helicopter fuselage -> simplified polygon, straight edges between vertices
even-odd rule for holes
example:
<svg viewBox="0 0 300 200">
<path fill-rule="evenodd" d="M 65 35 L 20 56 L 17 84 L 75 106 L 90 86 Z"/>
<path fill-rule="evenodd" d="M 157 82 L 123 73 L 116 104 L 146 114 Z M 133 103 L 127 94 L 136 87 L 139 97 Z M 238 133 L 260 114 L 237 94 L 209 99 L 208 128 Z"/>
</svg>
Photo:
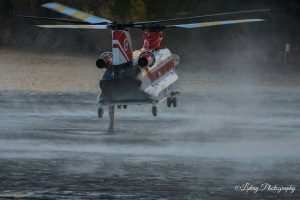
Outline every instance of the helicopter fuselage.
<svg viewBox="0 0 300 200">
<path fill-rule="evenodd" d="M 142 49 L 131 52 L 127 51 L 131 48 L 131 41 L 128 32 L 123 30 L 113 31 L 113 53 L 111 54 L 106 52 L 100 56 L 97 62 L 107 63 L 105 72 L 99 82 L 101 91 L 98 97 L 98 103 L 102 105 L 116 105 L 139 104 L 146 103 L 155 104 L 165 99 L 175 93 L 179 86 L 179 78 L 175 71 L 175 66 L 178 64 L 179 60 L 178 56 L 171 54 L 170 50 L 164 47 L 163 41 L 162 32 L 144 32 L 144 45 Z M 109 55 L 113 56 L 108 59 L 105 55 Z M 115 55 L 118 58 L 114 58 Z"/>
</svg>

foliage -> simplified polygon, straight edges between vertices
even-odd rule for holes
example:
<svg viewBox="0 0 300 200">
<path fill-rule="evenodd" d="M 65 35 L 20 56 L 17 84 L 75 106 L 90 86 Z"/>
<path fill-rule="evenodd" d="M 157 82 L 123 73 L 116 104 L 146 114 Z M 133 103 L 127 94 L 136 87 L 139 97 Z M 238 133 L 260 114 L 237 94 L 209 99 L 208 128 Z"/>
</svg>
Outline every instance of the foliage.
<svg viewBox="0 0 300 200">
<path fill-rule="evenodd" d="M 269 8 L 276 10 L 280 9 L 280 12 L 274 12 L 268 15 L 253 15 L 231 16 L 219 18 L 204 18 L 205 21 L 212 20 L 223 20 L 228 18 L 261 17 L 267 18 L 268 22 L 263 24 L 249 25 L 238 25 L 234 28 L 230 27 L 217 27 L 205 29 L 188 31 L 176 30 L 170 30 L 166 31 L 167 41 L 168 46 L 182 56 L 194 59 L 200 59 L 208 61 L 215 61 L 217 57 L 219 62 L 223 62 L 224 52 L 231 54 L 237 54 L 244 50 L 255 49 L 250 56 L 246 56 L 245 60 L 257 60 L 261 62 L 268 60 L 274 60 L 274 62 L 281 62 L 282 52 L 282 48 L 286 42 L 291 42 L 294 55 L 294 59 L 299 61 L 300 42 L 298 37 L 300 30 L 299 24 L 300 14 L 294 3 L 290 4 L 291 0 L 282 0 L 278 1 L 270 0 L 231 0 L 227 1 L 221 0 L 108 0 L 56 0 L 56 1 L 84 11 L 93 14 L 115 21 L 125 22 L 151 20 L 198 15 L 204 14 L 238 10 Z M 30 26 L 39 23 L 31 20 L 24 20 L 14 17 L 18 14 L 33 15 L 53 17 L 66 17 L 56 13 L 40 7 L 41 4 L 52 0 L 0 0 L 0 45 L 11 45 L 17 47 L 26 47 L 30 49 L 36 48 L 37 50 L 52 49 L 68 49 L 80 51 L 99 51 L 107 50 L 111 46 L 110 35 L 106 32 L 100 33 L 96 31 L 66 30 L 43 30 Z M 133 31 L 134 45 L 139 48 L 142 40 L 140 32 Z M 192 41 L 191 44 L 200 44 L 196 46 L 186 44 L 186 38 Z M 208 51 L 219 56 L 215 56 L 206 55 Z M 198 57 L 200 51 L 202 57 Z"/>
</svg>

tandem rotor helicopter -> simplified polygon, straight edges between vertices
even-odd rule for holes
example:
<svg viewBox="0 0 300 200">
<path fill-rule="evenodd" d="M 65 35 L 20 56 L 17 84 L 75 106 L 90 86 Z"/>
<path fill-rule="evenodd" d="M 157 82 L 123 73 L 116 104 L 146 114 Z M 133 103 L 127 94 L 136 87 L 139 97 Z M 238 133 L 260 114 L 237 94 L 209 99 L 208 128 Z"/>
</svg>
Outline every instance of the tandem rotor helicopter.
<svg viewBox="0 0 300 200">
<path fill-rule="evenodd" d="M 175 71 L 175 67 L 179 64 L 179 58 L 176 54 L 172 54 L 170 50 L 165 47 L 163 31 L 168 28 L 181 28 L 186 29 L 201 28 L 213 26 L 247 23 L 265 21 L 262 19 L 246 19 L 192 23 L 180 23 L 183 21 L 192 20 L 216 16 L 222 16 L 235 14 L 261 12 L 269 11 L 271 9 L 249 10 L 205 15 L 152 21 L 123 23 L 123 24 L 115 22 L 86 13 L 66 6 L 59 3 L 47 3 L 40 6 L 60 13 L 67 16 L 75 18 L 74 20 L 44 17 L 19 15 L 20 17 L 31 18 L 39 20 L 50 20 L 69 23 L 64 25 L 36 25 L 39 27 L 57 29 L 91 29 L 98 30 L 111 29 L 112 33 L 112 51 L 103 53 L 96 59 L 96 67 L 106 70 L 99 82 L 100 88 L 100 92 L 97 98 L 97 103 L 99 104 L 98 117 L 102 119 L 104 111 L 104 106 L 108 106 L 108 110 L 110 118 L 110 126 L 109 130 L 113 130 L 114 114 L 115 106 L 126 109 L 128 104 L 148 104 L 152 105 L 152 115 L 157 117 L 157 104 L 166 100 L 167 107 L 177 107 L 177 98 L 179 83 L 179 79 L 178 75 Z M 143 48 L 134 51 L 130 35 L 128 30 L 132 28 L 143 30 L 144 40 Z"/>
</svg>

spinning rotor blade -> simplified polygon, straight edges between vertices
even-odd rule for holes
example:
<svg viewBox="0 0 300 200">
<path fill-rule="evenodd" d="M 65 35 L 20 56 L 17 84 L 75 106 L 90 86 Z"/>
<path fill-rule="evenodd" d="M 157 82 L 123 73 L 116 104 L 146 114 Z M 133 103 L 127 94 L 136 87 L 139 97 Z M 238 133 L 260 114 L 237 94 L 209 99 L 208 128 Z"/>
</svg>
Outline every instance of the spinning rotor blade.
<svg viewBox="0 0 300 200">
<path fill-rule="evenodd" d="M 258 12 L 266 12 L 271 10 L 269 9 L 249 10 L 212 14 L 190 17 L 177 18 L 162 20 L 153 21 L 137 22 L 133 22 L 129 23 L 121 24 L 89 14 L 66 6 L 59 3 L 47 3 L 42 5 L 42 7 L 50 9 L 56 11 L 60 13 L 77 19 L 77 20 L 62 19 L 58 18 L 53 18 L 33 16 L 21 16 L 19 17 L 31 18 L 39 20 L 51 20 L 55 21 L 68 22 L 76 25 L 38 25 L 38 27 L 47 28 L 54 28 L 77 29 L 92 29 L 101 30 L 109 28 L 113 29 L 118 30 L 129 28 L 133 28 L 155 30 L 164 30 L 162 29 L 173 27 L 190 29 L 191 28 L 199 28 L 211 26 L 225 25 L 234 24 L 256 22 L 265 21 L 262 19 L 245 19 L 235 20 L 219 21 L 196 23 L 191 23 L 187 24 L 180 21 L 184 20 L 197 19 L 206 17 L 221 16 L 235 14 L 249 13 Z"/>
<path fill-rule="evenodd" d="M 212 26 L 228 25 L 233 24 L 247 23 L 260 22 L 265 21 L 262 19 L 242 19 L 238 20 L 233 20 L 221 21 L 207 22 L 199 23 L 185 24 L 171 25 L 167 27 L 171 27 L 186 28 L 188 29 L 193 28 L 200 28 Z"/>
<path fill-rule="evenodd" d="M 230 12 L 226 12 L 213 14 L 209 14 L 197 16 L 189 17 L 175 18 L 171 19 L 159 20 L 154 21 L 136 22 L 132 24 L 134 25 L 148 25 L 160 23 L 175 22 L 181 21 L 184 20 L 188 20 L 204 18 L 209 17 L 221 16 L 237 14 L 242 14 L 258 12 L 267 12 L 272 10 L 270 9 L 259 9 L 255 10 L 246 10 Z"/>
<path fill-rule="evenodd" d="M 42 7 L 50 9 L 65 15 L 70 16 L 74 18 L 78 19 L 91 24 L 105 24 L 112 23 L 111 21 L 83 12 L 76 9 L 71 8 L 58 3 L 45 3 L 47 4 L 43 4 Z"/>
<path fill-rule="evenodd" d="M 103 30 L 107 29 L 107 26 L 105 25 L 37 25 L 37 27 L 45 28 L 58 29 L 88 29 Z"/>
<path fill-rule="evenodd" d="M 44 17 L 34 16 L 21 15 L 17 15 L 17 17 L 27 18 L 32 19 L 40 20 L 53 21 L 65 22 L 72 23 L 78 23 L 83 24 L 84 22 L 77 20 L 71 20 L 67 19 L 55 18 Z"/>
</svg>

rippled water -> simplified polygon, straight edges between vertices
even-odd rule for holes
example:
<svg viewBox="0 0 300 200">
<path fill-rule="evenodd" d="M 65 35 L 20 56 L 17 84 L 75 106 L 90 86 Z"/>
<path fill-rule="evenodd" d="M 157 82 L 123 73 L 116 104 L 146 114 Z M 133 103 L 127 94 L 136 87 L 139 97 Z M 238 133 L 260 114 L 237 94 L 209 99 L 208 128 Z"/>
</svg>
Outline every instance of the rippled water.
<svg viewBox="0 0 300 200">
<path fill-rule="evenodd" d="M 97 117 L 96 93 L 48 93 L 26 92 L 0 92 L 0 198 L 5 199 L 234 199 L 299 199 L 300 141 L 300 93 L 296 86 L 286 87 L 260 86 L 240 86 L 201 88 L 196 92 L 183 92 L 179 97 L 179 108 L 169 109 L 165 104 L 159 105 L 159 118 L 152 118 L 150 106 L 131 106 L 126 110 L 118 110 L 116 114 L 116 126 L 113 134 L 107 134 L 108 122 L 107 114 L 100 122 Z M 288 186 L 292 185 L 296 187 L 296 193 L 260 192 L 256 193 L 235 191 L 235 186 L 248 183 L 255 185 L 266 183 Z"/>
</svg>

